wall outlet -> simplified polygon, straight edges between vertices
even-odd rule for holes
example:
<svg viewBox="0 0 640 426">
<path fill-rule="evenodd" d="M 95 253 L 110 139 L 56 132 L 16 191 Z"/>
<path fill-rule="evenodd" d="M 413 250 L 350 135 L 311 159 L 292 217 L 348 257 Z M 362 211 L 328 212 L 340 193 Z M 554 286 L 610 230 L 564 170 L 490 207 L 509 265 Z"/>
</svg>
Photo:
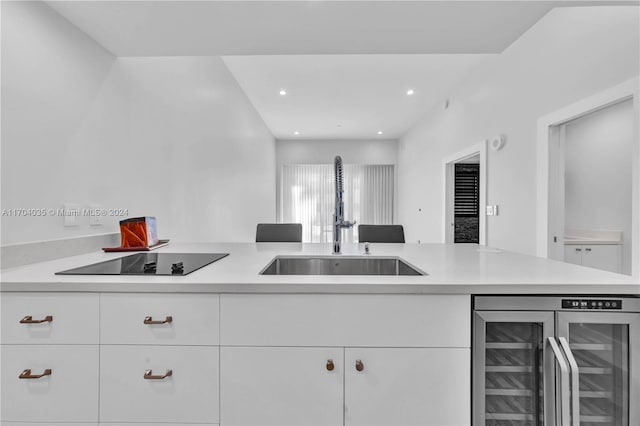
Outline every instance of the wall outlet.
<svg viewBox="0 0 640 426">
<path fill-rule="evenodd" d="M 80 213 L 81 214 L 79 205 L 74 203 L 64 203 L 63 208 L 63 222 L 65 227 L 74 227 L 79 226 Z"/>
<path fill-rule="evenodd" d="M 92 226 L 102 226 L 102 216 L 101 214 L 102 210 L 102 206 L 98 204 L 90 204 L 89 207 L 89 225 Z"/>
<path fill-rule="evenodd" d="M 486 206 L 486 215 L 489 216 L 497 216 L 498 214 L 498 206 L 496 205 L 490 205 Z"/>
</svg>

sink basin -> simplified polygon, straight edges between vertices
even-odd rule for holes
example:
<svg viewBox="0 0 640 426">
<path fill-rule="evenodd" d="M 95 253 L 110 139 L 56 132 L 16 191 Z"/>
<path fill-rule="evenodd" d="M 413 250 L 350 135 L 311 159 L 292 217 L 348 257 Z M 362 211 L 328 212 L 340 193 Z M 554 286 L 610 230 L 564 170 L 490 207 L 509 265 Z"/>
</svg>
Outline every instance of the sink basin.
<svg viewBox="0 0 640 426">
<path fill-rule="evenodd" d="M 412 266 L 400 258 L 396 257 L 352 256 L 316 256 L 312 257 L 298 256 L 277 256 L 259 273 L 263 275 L 381 275 L 400 276 L 413 275 L 418 276 L 427 274 Z"/>
</svg>

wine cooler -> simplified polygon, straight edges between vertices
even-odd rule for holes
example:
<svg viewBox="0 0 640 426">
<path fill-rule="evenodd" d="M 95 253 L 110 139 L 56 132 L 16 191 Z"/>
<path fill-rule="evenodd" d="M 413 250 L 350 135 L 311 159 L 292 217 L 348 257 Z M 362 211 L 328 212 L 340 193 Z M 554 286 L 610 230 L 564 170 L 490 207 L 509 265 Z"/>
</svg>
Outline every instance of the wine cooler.
<svg viewBox="0 0 640 426">
<path fill-rule="evenodd" d="M 474 298 L 473 371 L 473 426 L 640 426 L 640 297 L 578 297 L 478 296 Z"/>
</svg>

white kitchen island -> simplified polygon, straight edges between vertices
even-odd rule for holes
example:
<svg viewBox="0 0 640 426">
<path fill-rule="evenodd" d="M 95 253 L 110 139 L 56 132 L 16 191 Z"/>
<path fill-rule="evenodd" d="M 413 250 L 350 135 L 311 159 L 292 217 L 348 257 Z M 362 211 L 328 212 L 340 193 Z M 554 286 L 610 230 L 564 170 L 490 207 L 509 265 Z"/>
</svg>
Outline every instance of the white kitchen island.
<svg viewBox="0 0 640 426">
<path fill-rule="evenodd" d="M 330 244 L 171 244 L 160 251 L 230 253 L 227 257 L 185 277 L 113 276 L 58 276 L 55 272 L 126 255 L 94 253 L 7 270 L 2 273 L 2 425 L 68 423 L 87 425 L 171 424 L 240 425 L 471 425 L 471 297 L 476 294 L 603 294 L 640 295 L 640 285 L 630 277 L 563 263 L 468 245 L 371 244 L 372 256 L 398 256 L 429 275 L 423 276 L 267 276 L 258 274 L 276 255 L 330 255 Z M 361 245 L 343 245 L 343 255 L 361 255 Z M 18 377 L 28 369 L 32 379 Z M 20 323 L 27 316 L 38 323 Z"/>
<path fill-rule="evenodd" d="M 267 243 L 224 243 L 172 244 L 152 252 L 178 253 L 231 253 L 228 257 L 186 276 L 56 276 L 56 272 L 123 256 L 131 253 L 93 253 L 9 269 L 2 271 L 2 292 L 23 291 L 120 292 L 255 293 L 319 293 L 340 294 L 344 293 L 431 294 L 640 294 L 640 284 L 631 277 L 520 254 L 472 245 L 414 244 L 371 244 L 371 256 L 398 256 L 429 275 L 421 276 L 267 276 L 258 274 L 274 257 L 280 255 L 323 256 L 331 254 L 331 244 Z M 363 244 L 343 244 L 343 256 L 364 255 Z"/>
</svg>

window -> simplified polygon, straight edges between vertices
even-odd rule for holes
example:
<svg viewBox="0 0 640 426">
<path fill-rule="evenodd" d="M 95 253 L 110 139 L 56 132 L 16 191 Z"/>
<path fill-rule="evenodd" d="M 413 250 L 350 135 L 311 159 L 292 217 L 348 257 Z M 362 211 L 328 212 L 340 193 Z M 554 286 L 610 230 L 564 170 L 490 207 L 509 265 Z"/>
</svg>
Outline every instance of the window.
<svg viewBox="0 0 640 426">
<path fill-rule="evenodd" d="M 332 225 L 335 202 L 334 164 L 290 164 L 283 166 L 281 178 L 281 198 L 278 215 L 280 221 L 302 223 L 303 227 L 303 242 L 331 242 L 333 238 L 333 229 Z M 366 165 L 344 164 L 344 195 L 345 219 L 357 222 L 356 227 L 343 231 L 343 242 L 358 242 L 357 224 L 393 224 L 394 188 L 394 165 Z"/>
</svg>

